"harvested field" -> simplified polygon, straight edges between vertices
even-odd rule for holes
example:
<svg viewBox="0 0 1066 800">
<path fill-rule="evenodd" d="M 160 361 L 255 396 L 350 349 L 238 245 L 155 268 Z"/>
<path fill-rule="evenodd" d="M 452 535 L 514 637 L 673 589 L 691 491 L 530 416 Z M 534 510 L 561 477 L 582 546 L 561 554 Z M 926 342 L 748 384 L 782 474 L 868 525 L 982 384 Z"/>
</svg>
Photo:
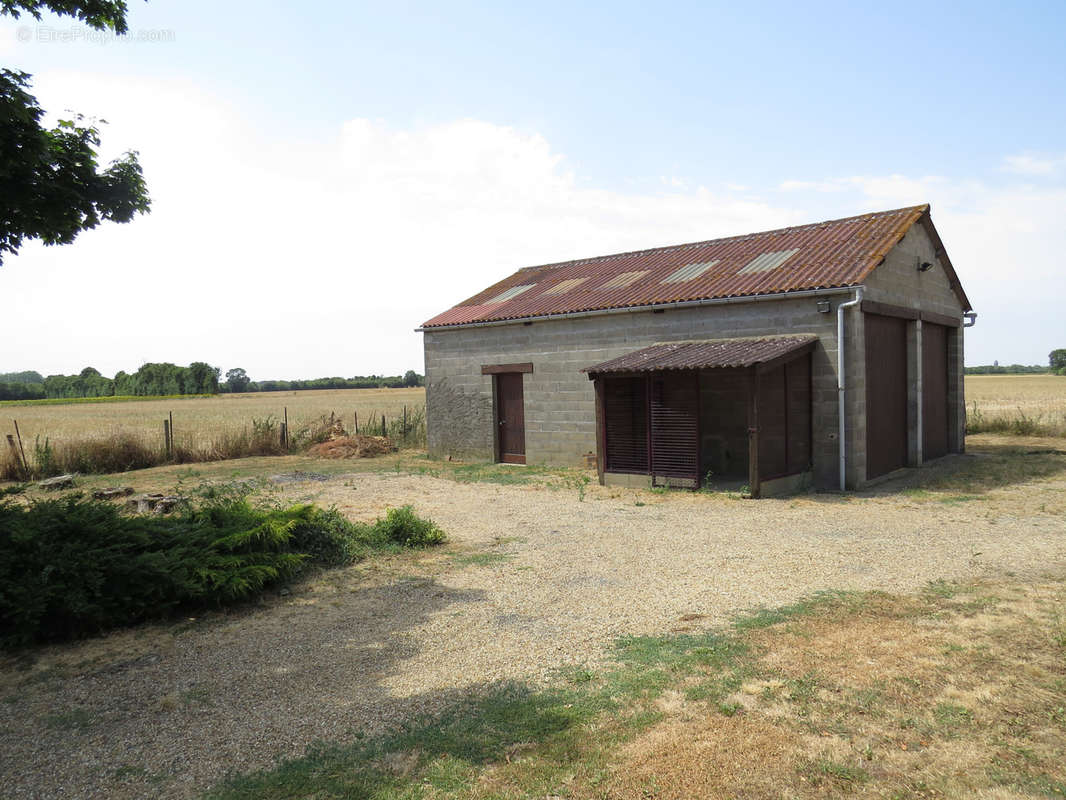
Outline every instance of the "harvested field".
<svg viewBox="0 0 1066 800">
<path fill-rule="evenodd" d="M 1066 436 L 1066 376 L 1042 375 L 969 375 L 965 380 L 968 430 L 975 433 L 996 432 L 1025 435 Z"/>
<path fill-rule="evenodd" d="M 552 684 L 561 666 L 593 671 L 604 665 L 616 636 L 693 632 L 722 623 L 739 610 L 789 603 L 819 590 L 917 591 L 935 580 L 1016 579 L 1066 574 L 1066 458 L 1066 441 L 972 438 L 968 456 L 951 457 L 869 493 L 745 501 L 732 495 L 607 489 L 517 468 L 481 473 L 485 479 L 514 474 L 513 485 L 461 482 L 462 467 L 422 461 L 440 476 L 407 474 L 398 454 L 358 463 L 259 458 L 257 470 L 363 466 L 365 471 L 321 473 L 275 488 L 286 498 L 336 505 L 352 518 L 370 520 L 386 507 L 410 503 L 449 532 L 453 544 L 444 552 L 403 556 L 321 575 L 260 607 L 173 624 L 144 627 L 4 661 L 0 675 L 0 776 L 8 796 L 186 797 L 196 795 L 230 772 L 266 768 L 318 741 L 349 742 L 370 737 L 415 715 L 436 712 L 513 679 L 537 688 Z M 163 485 L 190 473 L 169 467 L 123 477 Z M 631 780 L 638 781 L 660 745 L 652 743 L 635 757 Z M 215 468 L 240 479 L 240 461 Z"/>
<path fill-rule="evenodd" d="M 350 431 L 354 414 L 358 413 L 361 427 L 374 416 L 379 423 L 383 412 L 391 420 L 401 416 L 405 405 L 412 409 L 425 404 L 425 393 L 423 387 L 399 389 L 361 389 L 223 394 L 215 397 L 134 401 L 115 403 L 80 403 L 65 405 L 13 405 L 0 408 L 0 434 L 15 433 L 11 420 L 17 420 L 27 448 L 37 436 L 59 443 L 72 439 L 109 438 L 118 433 L 129 433 L 162 442 L 162 422 L 169 412 L 173 412 L 177 443 L 193 448 L 206 447 L 221 436 L 252 426 L 253 419 L 280 418 L 287 406 L 291 431 L 295 431 L 333 413 L 340 417 L 346 429 Z"/>
</svg>

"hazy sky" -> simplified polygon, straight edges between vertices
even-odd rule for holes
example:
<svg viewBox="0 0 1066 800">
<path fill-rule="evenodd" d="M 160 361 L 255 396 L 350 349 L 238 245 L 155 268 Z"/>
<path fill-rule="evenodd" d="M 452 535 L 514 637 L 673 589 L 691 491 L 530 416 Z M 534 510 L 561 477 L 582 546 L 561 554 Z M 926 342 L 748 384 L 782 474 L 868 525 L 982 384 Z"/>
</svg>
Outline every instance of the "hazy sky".
<svg viewBox="0 0 1066 800">
<path fill-rule="evenodd" d="M 0 64 L 34 73 L 37 98 L 52 112 L 70 109 L 105 118 L 105 153 L 139 149 L 153 201 L 153 213 L 128 225 L 105 225 L 64 247 L 28 246 L 0 268 L 0 371 L 74 372 L 89 364 L 109 375 L 151 360 L 244 367 L 254 379 L 422 371 L 420 323 L 522 266 L 734 234 L 926 202 L 979 317 L 967 334 L 967 363 L 1045 363 L 1050 349 L 1066 346 L 1066 269 L 1066 3 L 893 3 L 859 11 L 857 3 L 528 4 L 296 3 L 130 0 L 130 37 L 123 42 L 55 17 L 0 21 Z"/>
</svg>

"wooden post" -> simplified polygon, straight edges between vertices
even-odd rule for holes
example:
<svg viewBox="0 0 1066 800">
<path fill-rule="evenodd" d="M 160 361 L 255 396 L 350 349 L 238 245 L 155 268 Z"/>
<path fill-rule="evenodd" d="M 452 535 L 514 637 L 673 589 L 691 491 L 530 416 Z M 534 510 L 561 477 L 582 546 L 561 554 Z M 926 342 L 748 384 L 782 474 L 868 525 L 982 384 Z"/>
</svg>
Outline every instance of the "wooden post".
<svg viewBox="0 0 1066 800">
<path fill-rule="evenodd" d="M 28 470 L 27 466 L 20 457 L 18 446 L 16 444 L 14 435 L 8 434 L 6 436 L 9 448 L 12 453 L 16 463 L 19 467 L 19 471 L 24 480 L 28 475 Z"/>
<path fill-rule="evenodd" d="M 13 420 L 18 442 L 19 450 L 21 454 L 24 470 L 28 473 L 28 464 L 26 460 L 24 449 L 17 420 Z"/>
<path fill-rule="evenodd" d="M 173 415 L 172 411 L 169 412 L 170 434 L 170 448 L 171 454 L 173 457 L 174 447 L 174 430 Z"/>
<path fill-rule="evenodd" d="M 601 378 L 596 378 L 594 382 L 597 435 L 597 464 L 598 480 L 600 485 L 604 485 L 606 432 L 605 427 L 605 408 L 604 383 Z"/>
<path fill-rule="evenodd" d="M 387 436 L 386 421 L 385 415 L 383 412 L 382 419 L 382 437 Z"/>
<path fill-rule="evenodd" d="M 353 435 L 358 436 L 359 432 L 358 425 L 358 412 L 354 410 L 353 415 L 353 424 L 354 428 Z"/>
<path fill-rule="evenodd" d="M 163 422 L 164 440 L 164 447 L 166 456 L 168 460 L 171 458 L 171 449 L 170 426 L 169 420 L 165 418 Z"/>
<path fill-rule="evenodd" d="M 749 493 L 752 498 L 758 498 L 760 494 L 759 461 L 759 411 L 758 407 L 759 375 L 754 367 L 749 373 L 748 396 L 748 422 L 749 444 Z"/>
</svg>

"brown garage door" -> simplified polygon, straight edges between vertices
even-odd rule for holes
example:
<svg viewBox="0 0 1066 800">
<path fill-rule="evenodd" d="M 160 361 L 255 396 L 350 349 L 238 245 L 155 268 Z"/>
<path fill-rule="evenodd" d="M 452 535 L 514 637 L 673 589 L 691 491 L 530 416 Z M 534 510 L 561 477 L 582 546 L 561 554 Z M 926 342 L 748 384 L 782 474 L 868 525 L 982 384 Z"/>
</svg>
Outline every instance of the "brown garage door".
<svg viewBox="0 0 1066 800">
<path fill-rule="evenodd" d="M 864 320 L 866 348 L 866 416 L 867 438 L 867 478 L 871 479 L 906 465 L 907 453 L 907 320 L 866 313 Z"/>
<path fill-rule="evenodd" d="M 496 375 L 496 396 L 499 458 L 500 462 L 522 464 L 526 463 L 525 448 L 523 383 L 523 373 L 501 373 Z"/>
<path fill-rule="evenodd" d="M 941 457 L 948 453 L 948 431 L 949 419 L 948 386 L 947 327 L 923 322 L 922 327 L 922 383 L 923 461 Z"/>
</svg>

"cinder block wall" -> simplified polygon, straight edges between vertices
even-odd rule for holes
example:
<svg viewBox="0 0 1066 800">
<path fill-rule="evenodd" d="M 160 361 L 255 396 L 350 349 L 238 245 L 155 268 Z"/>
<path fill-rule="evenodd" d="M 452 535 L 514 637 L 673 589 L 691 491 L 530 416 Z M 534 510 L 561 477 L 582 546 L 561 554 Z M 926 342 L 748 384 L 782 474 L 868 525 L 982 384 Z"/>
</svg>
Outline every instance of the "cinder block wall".
<svg viewBox="0 0 1066 800">
<path fill-rule="evenodd" d="M 816 333 L 821 340 L 812 357 L 813 455 L 816 486 L 837 486 L 836 306 L 851 297 L 850 293 L 823 298 L 810 297 L 668 310 L 660 314 L 647 311 L 494 326 L 425 331 L 424 335 L 429 446 L 431 455 L 490 460 L 494 457 L 492 375 L 481 375 L 481 365 L 532 362 L 534 371 L 523 376 L 527 462 L 570 466 L 580 464 L 583 454 L 596 451 L 594 386 L 581 369 L 658 342 L 789 333 Z M 862 341 L 849 344 L 849 380 L 862 381 Z M 861 315 L 855 310 L 848 312 L 848 337 L 861 333 Z M 817 299 L 830 299 L 831 313 L 819 313 Z M 864 395 L 849 401 L 851 413 L 864 407 Z"/>
<path fill-rule="evenodd" d="M 922 225 L 914 225 L 866 280 L 865 297 L 870 300 L 960 318 L 963 310 L 961 302 L 950 284 L 942 262 L 937 258 L 934 244 Z M 949 450 L 963 453 L 965 444 L 964 335 L 962 327 L 948 330 L 948 394 L 951 407 L 949 417 Z M 909 463 L 914 466 L 922 462 L 920 431 L 918 425 L 918 397 L 921 336 L 918 332 L 918 323 L 914 322 L 908 328 L 909 415 Z M 925 273 L 917 271 L 918 264 L 924 261 L 932 263 L 933 267 Z M 858 452 L 865 452 L 865 437 L 858 445 Z M 864 456 L 861 475 L 865 475 Z"/>
</svg>

